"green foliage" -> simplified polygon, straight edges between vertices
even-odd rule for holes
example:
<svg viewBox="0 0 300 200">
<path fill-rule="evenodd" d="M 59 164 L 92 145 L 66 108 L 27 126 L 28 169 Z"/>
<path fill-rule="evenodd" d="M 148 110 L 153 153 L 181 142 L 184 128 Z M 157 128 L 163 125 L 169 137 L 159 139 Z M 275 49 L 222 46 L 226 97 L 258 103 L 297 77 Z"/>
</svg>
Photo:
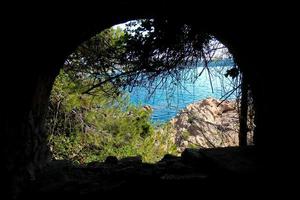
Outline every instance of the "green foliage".
<svg viewBox="0 0 300 200">
<path fill-rule="evenodd" d="M 183 131 L 181 133 L 182 137 L 184 140 L 188 140 L 188 139 L 191 134 L 188 130 Z"/>
<path fill-rule="evenodd" d="M 197 149 L 202 147 L 201 146 L 197 144 L 195 144 L 189 143 L 188 145 L 188 149 L 189 148 Z"/>
<path fill-rule="evenodd" d="M 79 163 L 87 163 L 93 161 L 102 161 L 108 156 L 112 155 L 120 158 L 128 156 L 141 155 L 144 162 L 155 162 L 159 160 L 167 153 L 176 153 L 176 149 L 169 132 L 171 127 L 165 124 L 156 129 L 150 120 L 151 112 L 145 109 L 141 106 L 134 106 L 129 103 L 129 98 L 126 94 L 122 94 L 112 97 L 108 95 L 99 89 L 95 95 L 90 95 L 82 93 L 89 81 L 88 77 L 77 77 L 69 71 L 62 70 L 55 82 L 50 99 L 47 126 L 49 134 L 49 145 L 55 159 L 67 159 Z M 110 88 L 109 83 L 104 86 Z"/>
</svg>

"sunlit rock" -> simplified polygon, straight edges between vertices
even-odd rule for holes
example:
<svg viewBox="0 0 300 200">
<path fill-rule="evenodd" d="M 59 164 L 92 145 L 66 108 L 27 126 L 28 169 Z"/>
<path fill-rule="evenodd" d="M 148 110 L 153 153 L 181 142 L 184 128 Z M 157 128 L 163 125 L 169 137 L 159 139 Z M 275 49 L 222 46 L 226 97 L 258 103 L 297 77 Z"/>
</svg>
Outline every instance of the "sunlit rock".
<svg viewBox="0 0 300 200">
<path fill-rule="evenodd" d="M 208 98 L 203 100 L 189 105 L 184 109 L 174 118 L 170 122 L 174 128 L 176 133 L 175 136 L 175 140 L 179 151 L 183 151 L 187 147 L 191 147 L 210 148 L 219 147 L 238 146 L 239 142 L 238 138 L 239 126 L 239 118 L 236 101 L 232 100 L 227 100 L 223 101 L 211 98 Z M 251 130 L 248 139 L 248 143 L 251 144 Z"/>
</svg>

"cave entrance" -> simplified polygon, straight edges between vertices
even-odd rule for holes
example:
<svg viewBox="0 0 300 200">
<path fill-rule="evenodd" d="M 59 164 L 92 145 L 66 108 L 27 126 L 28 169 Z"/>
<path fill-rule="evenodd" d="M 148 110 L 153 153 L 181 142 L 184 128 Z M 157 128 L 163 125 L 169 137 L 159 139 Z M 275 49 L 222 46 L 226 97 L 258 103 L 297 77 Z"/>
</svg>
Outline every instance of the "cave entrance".
<svg viewBox="0 0 300 200">
<path fill-rule="evenodd" d="M 39 71 L 32 75 L 37 86 L 34 90 L 32 108 L 26 115 L 28 122 L 23 126 L 24 141 L 20 140 L 22 144 L 13 161 L 20 160 L 21 170 L 12 173 L 17 180 L 17 175 L 28 180 L 35 180 L 24 195 L 54 198 L 62 193 L 69 198 L 82 196 L 110 194 L 114 191 L 131 192 L 132 188 L 145 193 L 154 186 L 157 191 L 168 189 L 174 192 L 174 183 L 181 190 L 190 191 L 191 188 L 198 189 L 200 183 L 204 192 L 214 188 L 217 182 L 221 188 L 228 185 L 229 189 L 240 187 L 249 190 L 235 177 L 242 178 L 248 185 L 256 168 L 253 148 L 244 148 L 236 147 L 218 148 L 219 140 L 214 141 L 206 136 L 199 139 L 190 128 L 205 121 L 199 121 L 199 113 L 209 122 L 234 110 L 226 98 L 239 90 L 220 90 L 224 100 L 202 99 L 203 111 L 191 110 L 193 115 L 180 117 L 173 121 L 175 136 L 170 135 L 170 125 L 153 126 L 151 119 L 155 106 L 133 104 L 126 95 L 135 89 L 142 90 L 141 86 L 150 90 L 150 95 L 163 78 L 168 86 L 170 81 L 176 83 L 175 89 L 168 93 L 176 92 L 183 80 L 192 81 L 197 80 L 193 75 L 207 75 L 207 85 L 210 90 L 218 91 L 213 82 L 213 74 L 223 78 L 225 73 L 230 80 L 235 78 L 242 81 L 234 87 L 241 90 L 240 103 L 240 112 L 243 117 L 240 123 L 244 125 L 237 127 L 239 144 L 244 147 L 247 142 L 248 114 L 251 109 L 251 92 L 249 82 L 245 78 L 250 74 L 244 74 L 247 61 L 243 60 L 245 52 L 240 53 L 236 65 L 235 54 L 220 58 L 220 62 L 232 57 L 234 64 L 228 67 L 210 66 L 213 62 L 218 66 L 218 60 L 209 56 L 209 49 L 221 38 L 230 45 L 235 37 L 217 37 L 223 34 L 203 31 L 192 26 L 163 19 L 159 21 L 146 20 L 142 29 L 135 27 L 130 35 L 120 31 L 108 29 L 79 46 L 74 52 L 67 57 L 63 67 L 55 82 L 50 99 L 48 119 L 46 123 L 48 134 L 43 134 L 44 105 L 48 97 L 48 92 L 55 74 L 54 68 Z M 47 136 L 53 160 L 46 165 L 45 136 Z M 236 53 L 246 49 L 237 45 L 238 40 L 226 51 Z M 223 130 L 225 126 L 217 126 L 207 122 L 201 126 L 208 129 Z M 39 174 L 34 172 L 39 166 L 46 166 Z M 180 130 L 182 120 L 186 130 Z M 200 66 L 192 67 L 196 60 Z M 76 40 L 73 44 L 82 40 L 74 36 Z M 203 141 L 208 146 L 200 145 Z M 65 52 L 61 53 L 57 61 Z"/>
<path fill-rule="evenodd" d="M 68 55 L 84 40 L 113 24 L 143 15 L 147 17 L 158 17 L 167 16 L 171 18 L 171 10 L 177 20 L 174 26 L 164 26 L 173 33 L 178 30 L 176 24 L 181 24 L 184 20 L 193 24 L 198 24 L 199 29 L 194 32 L 200 33 L 204 32 L 214 36 L 226 45 L 234 56 L 236 62 L 253 90 L 255 114 L 256 118 L 256 143 L 261 158 L 266 159 L 278 154 L 272 153 L 278 148 L 274 148 L 282 136 L 274 134 L 278 128 L 274 123 L 281 119 L 272 108 L 276 101 L 271 101 L 278 88 L 274 86 L 278 72 L 283 70 L 274 70 L 265 58 L 272 46 L 273 41 L 269 36 L 275 35 L 267 28 L 260 29 L 259 24 L 264 24 L 265 20 L 259 19 L 246 21 L 242 25 L 239 19 L 249 19 L 247 14 L 240 15 L 236 13 L 237 9 L 232 12 L 214 12 L 213 18 L 204 16 L 203 10 L 211 13 L 211 9 L 200 9 L 196 7 L 195 13 L 186 8 L 190 15 L 184 15 L 180 6 L 175 10 L 169 9 L 169 4 L 161 12 L 156 11 L 159 6 L 153 5 L 153 10 L 149 8 L 148 13 L 140 3 L 138 9 L 132 9 L 132 4 L 121 4 L 112 5 L 122 12 L 112 12 L 108 9 L 109 13 L 97 12 L 110 7 L 101 6 L 93 15 L 79 15 L 70 8 L 71 13 L 64 19 L 59 17 L 41 18 L 42 23 L 34 18 L 26 21 L 26 17 L 16 21 L 16 29 L 15 33 L 19 32 L 18 28 L 27 23 L 25 40 L 21 37 L 21 43 L 17 42 L 19 47 L 25 51 L 10 51 L 11 58 L 16 58 L 19 54 L 21 59 L 13 59 L 12 66 L 5 68 L 9 74 L 13 74 L 14 80 L 7 84 L 4 80 L 4 93 L 10 98 L 4 98 L 3 127 L 3 143 L 1 147 L 3 154 L 3 171 L 4 177 L 3 181 L 4 189 L 14 194 L 21 190 L 23 186 L 32 180 L 36 179 L 36 172 L 47 164 L 48 159 L 47 136 L 53 142 L 52 135 L 47 135 L 44 128 L 44 120 L 50 92 L 54 80 Z M 181 37 L 173 37 L 177 34 L 163 34 L 166 42 L 158 42 L 158 44 L 168 44 L 164 48 L 176 43 Z M 150 67 L 140 69 L 156 74 L 155 65 L 149 65 L 149 56 L 141 56 L 140 59 L 132 60 L 137 62 L 142 61 Z M 72 147 L 73 141 L 82 141 L 65 138 L 65 145 L 60 146 L 62 151 L 66 150 L 65 156 Z M 73 112 L 69 118 L 75 117 L 80 109 L 72 111 L 73 107 L 67 107 L 67 111 Z M 78 127 L 84 131 L 95 128 L 90 124 Z M 120 86 L 124 79 L 115 79 L 114 85 Z M 135 48 L 136 52 L 142 51 L 146 53 L 149 48 Z M 86 149 L 99 150 L 97 146 L 89 145 Z M 63 134 L 71 134 L 73 126 L 67 125 L 70 129 Z M 203 44 L 202 37 L 196 37 L 199 44 Z M 79 160 L 77 149 L 72 156 Z M 90 140 L 91 138 L 82 138 L 83 141 Z M 229 73 L 234 75 L 236 69 Z M 194 37 L 186 37 L 186 41 Z M 20 45 L 24 40 L 26 45 Z M 133 53 L 131 58 L 137 57 Z M 112 71 L 105 71 L 110 75 Z M 14 38 L 10 41 L 19 41 Z M 171 64 L 168 69 L 172 71 Z M 115 91 L 114 87 L 109 91 Z M 165 176 L 171 179 L 173 176 Z M 82 111 L 87 108 L 81 107 Z M 229 17 L 229 13 L 234 13 Z M 147 130 L 147 126 L 142 129 Z M 12 36 L 16 34 L 8 34 Z"/>
<path fill-rule="evenodd" d="M 228 48 L 209 33 L 195 34 L 193 29 L 190 25 L 175 26 L 167 20 L 157 21 L 151 20 L 136 20 L 114 26 L 105 30 L 83 43 L 67 58 L 61 71 L 55 82 L 50 99 L 47 127 L 50 147 L 54 160 L 70 160 L 80 164 L 85 164 L 97 161 L 111 161 L 131 156 L 133 160 L 141 160 L 152 163 L 160 161 L 167 154 L 179 155 L 187 148 L 217 148 L 253 144 L 254 116 L 253 99 L 248 85 L 244 86 L 242 74 Z M 246 132 L 246 137 L 241 135 L 241 131 Z M 242 105 L 246 100 L 246 108 Z"/>
</svg>

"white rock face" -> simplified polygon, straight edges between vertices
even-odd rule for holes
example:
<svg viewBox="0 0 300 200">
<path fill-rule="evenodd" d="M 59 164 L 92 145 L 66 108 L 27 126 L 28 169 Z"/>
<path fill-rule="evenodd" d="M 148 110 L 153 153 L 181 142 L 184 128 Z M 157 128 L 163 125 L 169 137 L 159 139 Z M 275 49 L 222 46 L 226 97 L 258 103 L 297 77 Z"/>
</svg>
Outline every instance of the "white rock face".
<svg viewBox="0 0 300 200">
<path fill-rule="evenodd" d="M 191 146 L 206 148 L 222 147 L 233 146 L 238 146 L 239 117 L 237 110 L 236 102 L 227 100 L 221 103 L 221 100 L 217 100 L 212 98 L 208 98 L 199 102 L 189 105 L 184 109 L 174 118 L 170 122 L 175 130 L 175 140 L 180 152 L 183 151 L 186 147 Z M 251 144 L 252 142 L 252 131 L 250 131 L 248 135 L 248 143 Z"/>
</svg>

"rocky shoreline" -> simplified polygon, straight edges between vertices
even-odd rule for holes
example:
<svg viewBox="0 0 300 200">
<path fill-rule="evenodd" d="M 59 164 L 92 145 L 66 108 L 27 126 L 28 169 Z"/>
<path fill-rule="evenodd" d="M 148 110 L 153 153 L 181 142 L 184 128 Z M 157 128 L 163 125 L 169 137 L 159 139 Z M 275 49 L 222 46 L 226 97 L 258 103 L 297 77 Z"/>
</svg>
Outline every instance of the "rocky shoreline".
<svg viewBox="0 0 300 200">
<path fill-rule="evenodd" d="M 178 114 L 178 115 L 169 121 L 174 131 L 173 135 L 178 151 L 182 152 L 186 148 L 190 147 L 201 148 L 212 148 L 221 147 L 238 146 L 239 118 L 238 109 L 236 101 L 232 100 L 227 100 L 223 101 L 212 98 L 208 98 L 189 105 Z M 252 144 L 252 131 L 249 131 L 248 138 L 248 144 Z"/>
</svg>

